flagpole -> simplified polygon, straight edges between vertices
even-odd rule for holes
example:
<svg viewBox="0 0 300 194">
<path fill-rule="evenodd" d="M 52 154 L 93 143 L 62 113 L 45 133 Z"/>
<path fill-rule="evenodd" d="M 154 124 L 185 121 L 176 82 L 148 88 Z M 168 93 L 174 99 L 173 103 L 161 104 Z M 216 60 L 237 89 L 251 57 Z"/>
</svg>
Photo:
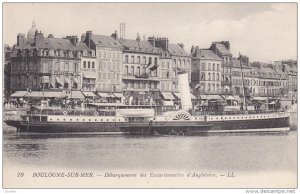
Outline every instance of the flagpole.
<svg viewBox="0 0 300 194">
<path fill-rule="evenodd" d="M 245 106 L 245 107 L 247 111 L 247 108 L 245 96 L 245 92 L 244 81 L 243 72 L 241 60 L 241 55 L 239 52 L 239 59 L 241 71 L 242 82 L 242 86 L 243 90 L 242 89 L 243 93 L 243 102 Z"/>
</svg>

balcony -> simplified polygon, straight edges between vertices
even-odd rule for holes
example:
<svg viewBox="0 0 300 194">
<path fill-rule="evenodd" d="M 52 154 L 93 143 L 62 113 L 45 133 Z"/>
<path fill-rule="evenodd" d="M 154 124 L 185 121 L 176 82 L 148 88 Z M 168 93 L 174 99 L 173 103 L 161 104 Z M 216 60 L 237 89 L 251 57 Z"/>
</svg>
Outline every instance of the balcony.
<svg viewBox="0 0 300 194">
<path fill-rule="evenodd" d="M 153 81 L 159 81 L 159 77 L 157 76 L 152 76 L 154 77 L 150 76 L 146 76 L 140 75 L 141 76 L 135 75 L 123 75 L 122 79 L 125 80 L 138 80 Z"/>
</svg>

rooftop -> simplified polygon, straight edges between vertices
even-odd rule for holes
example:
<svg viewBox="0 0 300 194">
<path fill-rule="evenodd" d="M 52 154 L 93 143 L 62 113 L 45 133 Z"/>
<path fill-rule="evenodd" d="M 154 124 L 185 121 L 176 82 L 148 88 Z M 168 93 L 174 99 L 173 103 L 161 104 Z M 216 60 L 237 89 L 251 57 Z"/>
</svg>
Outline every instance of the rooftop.
<svg viewBox="0 0 300 194">
<path fill-rule="evenodd" d="M 171 55 L 181 56 L 190 57 L 190 56 L 182 47 L 177 44 L 168 44 L 168 51 L 169 51 Z"/>
</svg>

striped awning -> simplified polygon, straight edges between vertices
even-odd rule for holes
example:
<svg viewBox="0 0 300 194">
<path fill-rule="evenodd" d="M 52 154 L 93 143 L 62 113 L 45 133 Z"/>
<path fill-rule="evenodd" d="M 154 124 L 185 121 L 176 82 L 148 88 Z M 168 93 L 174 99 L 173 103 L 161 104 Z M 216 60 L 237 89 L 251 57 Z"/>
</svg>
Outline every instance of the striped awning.
<svg viewBox="0 0 300 194">
<path fill-rule="evenodd" d="M 86 92 L 82 92 L 85 97 L 95 97 L 95 94 L 92 92 L 88 91 Z"/>
<path fill-rule="evenodd" d="M 175 99 L 171 92 L 161 92 L 162 95 L 164 99 L 171 100 Z"/>
<path fill-rule="evenodd" d="M 97 76 L 96 72 L 83 72 L 83 77 L 91 79 L 96 79 L 97 77 Z"/>
<path fill-rule="evenodd" d="M 180 93 L 175 93 L 174 91 L 173 95 L 174 93 L 174 96 L 178 98 L 179 100 L 181 96 L 180 97 Z"/>
<path fill-rule="evenodd" d="M 98 92 L 98 94 L 100 97 L 107 98 L 111 96 L 107 94 L 109 93 L 103 92 Z"/>
<path fill-rule="evenodd" d="M 223 100 L 223 98 L 219 95 L 200 95 L 202 101 L 203 100 Z"/>
<path fill-rule="evenodd" d="M 45 92 L 41 91 L 31 91 L 33 92 L 29 92 L 26 96 L 26 97 L 35 98 L 44 98 L 42 97 L 49 98 L 65 98 L 67 96 L 65 92 L 61 91 L 43 91 Z"/>
<path fill-rule="evenodd" d="M 124 98 L 124 97 L 122 93 L 113 93 L 114 96 L 118 98 Z"/>
<path fill-rule="evenodd" d="M 81 91 L 72 91 L 66 95 L 68 96 L 68 97 L 72 99 L 84 99 L 85 98 Z"/>
<path fill-rule="evenodd" d="M 17 91 L 10 96 L 11 97 L 23 97 L 29 92 L 25 91 Z"/>
<path fill-rule="evenodd" d="M 196 100 L 198 98 L 196 96 L 191 93 L 191 98 L 192 100 Z"/>
</svg>

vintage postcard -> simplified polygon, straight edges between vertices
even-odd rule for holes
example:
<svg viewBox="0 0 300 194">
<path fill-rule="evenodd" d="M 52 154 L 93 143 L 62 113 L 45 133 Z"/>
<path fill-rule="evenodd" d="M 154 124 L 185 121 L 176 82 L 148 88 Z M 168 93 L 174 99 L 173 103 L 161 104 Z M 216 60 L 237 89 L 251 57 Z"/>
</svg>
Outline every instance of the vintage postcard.
<svg viewBox="0 0 300 194">
<path fill-rule="evenodd" d="M 298 69 L 297 48 L 297 3 L 7 3 L 2 4 L 3 11 L 2 110 L 2 188 L 11 193 L 16 189 L 113 188 L 164 188 L 249 189 L 246 193 L 267 192 L 274 188 L 286 193 L 294 193 L 297 186 L 297 102 L 297 73 Z"/>
</svg>

